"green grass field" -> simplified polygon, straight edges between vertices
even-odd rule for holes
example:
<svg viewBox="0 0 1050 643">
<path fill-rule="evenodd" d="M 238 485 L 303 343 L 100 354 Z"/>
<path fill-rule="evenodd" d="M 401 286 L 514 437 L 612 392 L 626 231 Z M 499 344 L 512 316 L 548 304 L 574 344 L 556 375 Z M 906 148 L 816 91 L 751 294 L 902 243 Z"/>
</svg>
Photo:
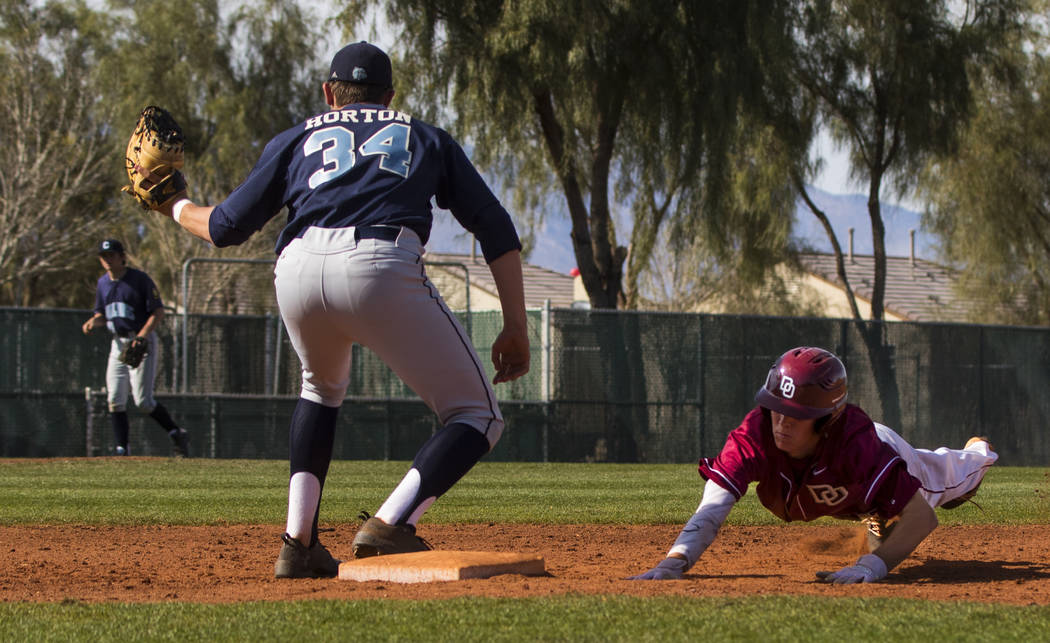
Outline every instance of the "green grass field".
<svg viewBox="0 0 1050 643">
<path fill-rule="evenodd" d="M 198 640 L 219 641 L 358 640 L 493 641 L 499 640 L 670 641 L 712 636 L 729 641 L 866 640 L 922 641 L 1050 640 L 1050 608 L 880 599 L 819 598 L 787 596 L 726 599 L 573 595 L 540 599 L 456 599 L 444 601 L 311 601 L 225 605 L 179 604 L 0 603 L 0 641 Z M 274 461 L 210 460 L 128 460 L 94 459 L 0 462 L 0 524 L 189 524 L 284 523 L 287 463 Z M 427 513 L 427 522 L 626 523 L 682 523 L 697 506 L 701 481 L 692 465 L 654 465 L 482 463 Z M 1045 469 L 997 467 L 989 472 L 978 498 L 983 510 L 971 505 L 938 514 L 942 524 L 1050 524 L 1050 482 Z M 353 522 L 359 509 L 377 507 L 407 467 L 407 462 L 333 462 L 325 492 L 324 522 Z M 778 523 L 750 494 L 730 513 L 729 524 L 761 525 Z"/>
</svg>

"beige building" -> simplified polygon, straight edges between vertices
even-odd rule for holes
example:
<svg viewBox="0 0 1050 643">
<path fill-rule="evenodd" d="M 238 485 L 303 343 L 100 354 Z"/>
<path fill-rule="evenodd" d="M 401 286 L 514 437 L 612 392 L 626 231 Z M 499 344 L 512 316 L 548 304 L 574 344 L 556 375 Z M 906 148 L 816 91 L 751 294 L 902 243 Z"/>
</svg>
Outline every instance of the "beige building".
<svg viewBox="0 0 1050 643">
<path fill-rule="evenodd" d="M 884 319 L 888 321 L 966 322 L 970 303 L 957 297 L 953 289 L 954 275 L 950 268 L 916 257 L 887 257 L 887 279 L 884 304 Z M 428 274 L 452 310 L 465 310 L 469 307 L 473 311 L 499 310 L 500 306 L 495 284 L 482 255 L 445 254 L 428 252 L 424 256 Z M 798 256 L 805 270 L 804 276 L 793 284 L 799 295 L 823 311 L 823 316 L 834 318 L 851 318 L 852 314 L 844 288 L 839 280 L 834 255 L 821 253 L 803 253 Z M 543 308 L 548 299 L 552 308 L 586 307 L 588 298 L 577 271 L 567 275 L 523 262 L 523 272 L 526 306 L 531 309 Z M 871 319 L 870 305 L 874 281 L 874 256 L 847 254 L 844 258 L 847 276 L 853 289 L 862 318 Z"/>
<path fill-rule="evenodd" d="M 497 289 L 488 266 L 480 254 L 474 255 L 446 254 L 427 252 L 423 257 L 429 278 L 437 287 L 450 308 L 457 311 L 469 309 L 473 311 L 501 310 Z M 574 280 L 572 276 L 559 273 L 523 262 L 524 295 L 526 307 L 530 309 L 543 308 L 548 299 L 552 308 L 570 308 L 574 301 Z"/>
</svg>

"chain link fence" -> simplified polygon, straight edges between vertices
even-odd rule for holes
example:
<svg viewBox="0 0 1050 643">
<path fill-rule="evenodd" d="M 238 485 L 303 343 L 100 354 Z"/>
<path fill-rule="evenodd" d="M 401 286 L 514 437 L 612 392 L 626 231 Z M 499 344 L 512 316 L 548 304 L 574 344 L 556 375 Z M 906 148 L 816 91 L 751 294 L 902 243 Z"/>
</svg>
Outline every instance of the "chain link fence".
<svg viewBox="0 0 1050 643">
<path fill-rule="evenodd" d="M 790 347 L 803 344 L 824 346 L 843 357 L 850 376 L 850 399 L 919 447 L 961 446 L 970 435 L 990 435 L 1007 465 L 1050 465 L 1050 439 L 1045 428 L 1050 417 L 1050 329 L 949 324 L 875 323 L 844 320 L 554 309 L 528 311 L 533 370 L 520 380 L 497 387 L 508 428 L 489 459 L 539 461 L 684 462 L 718 453 L 727 434 L 753 405 L 753 396 L 774 359 Z M 157 397 L 192 434 L 194 455 L 225 458 L 286 458 L 288 422 L 300 389 L 299 363 L 275 314 L 195 314 L 166 316 L 162 335 Z M 75 456 L 108 454 L 112 447 L 112 434 L 102 390 L 109 340 L 104 332 L 84 336 L 79 330 L 89 311 L 0 308 L 0 341 L 6 365 L 0 372 L 0 456 Z M 335 457 L 347 459 L 410 459 L 422 441 L 438 428 L 432 413 L 371 352 L 355 346 L 350 390 L 340 415 Z M 503 322 L 499 311 L 460 314 L 491 376 L 488 351 Z M 132 408 L 132 454 L 170 455 L 168 436 Z"/>
</svg>

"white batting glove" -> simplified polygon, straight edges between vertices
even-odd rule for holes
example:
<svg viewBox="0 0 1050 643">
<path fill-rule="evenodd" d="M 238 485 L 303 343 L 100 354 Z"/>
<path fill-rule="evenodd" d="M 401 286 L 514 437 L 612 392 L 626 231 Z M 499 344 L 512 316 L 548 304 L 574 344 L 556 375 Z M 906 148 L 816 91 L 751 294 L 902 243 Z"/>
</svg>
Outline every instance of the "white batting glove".
<svg viewBox="0 0 1050 643">
<path fill-rule="evenodd" d="M 881 558 L 873 554 L 867 554 L 860 557 L 854 565 L 846 567 L 836 572 L 817 571 L 817 578 L 829 583 L 840 584 L 869 583 L 878 581 L 886 577 L 888 571 L 884 562 Z"/>
<path fill-rule="evenodd" d="M 654 568 L 642 574 L 634 576 L 628 578 L 628 580 L 674 580 L 682 578 L 688 566 L 688 561 L 678 558 L 669 557 L 664 559 Z"/>
</svg>

